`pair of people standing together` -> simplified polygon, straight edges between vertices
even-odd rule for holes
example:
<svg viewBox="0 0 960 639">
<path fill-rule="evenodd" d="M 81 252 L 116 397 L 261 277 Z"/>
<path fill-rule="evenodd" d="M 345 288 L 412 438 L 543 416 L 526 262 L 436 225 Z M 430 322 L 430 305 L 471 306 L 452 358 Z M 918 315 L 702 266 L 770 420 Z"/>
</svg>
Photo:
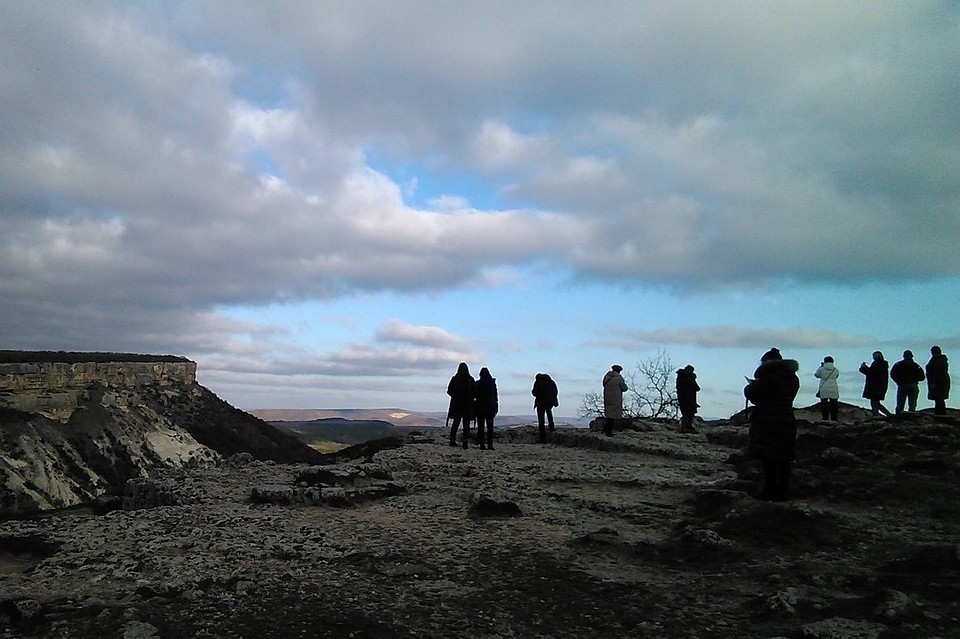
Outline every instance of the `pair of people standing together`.
<svg viewBox="0 0 960 639">
<path fill-rule="evenodd" d="M 920 382 L 926 381 L 928 390 L 926 397 L 934 402 L 934 413 L 940 415 L 946 414 L 946 401 L 949 397 L 950 383 L 948 368 L 948 359 L 942 352 L 940 347 L 935 345 L 930 348 L 931 358 L 923 369 L 913 358 L 913 353 L 909 350 L 904 351 L 902 360 L 894 364 L 890 371 L 890 376 L 897 385 L 897 400 L 896 413 L 902 413 L 906 404 L 908 410 L 912 412 L 916 409 Z"/>
<path fill-rule="evenodd" d="M 481 368 L 478 380 L 473 380 L 466 363 L 460 362 L 457 373 L 450 379 L 447 390 L 450 400 L 447 418 L 453 420 L 450 432 L 449 446 L 456 446 L 456 436 L 461 423 L 463 427 L 463 448 L 467 450 L 470 436 L 470 422 L 476 417 L 478 431 L 479 445 L 481 449 L 493 449 L 493 430 L 495 417 L 498 412 L 498 394 L 495 380 L 486 367 Z"/>
</svg>

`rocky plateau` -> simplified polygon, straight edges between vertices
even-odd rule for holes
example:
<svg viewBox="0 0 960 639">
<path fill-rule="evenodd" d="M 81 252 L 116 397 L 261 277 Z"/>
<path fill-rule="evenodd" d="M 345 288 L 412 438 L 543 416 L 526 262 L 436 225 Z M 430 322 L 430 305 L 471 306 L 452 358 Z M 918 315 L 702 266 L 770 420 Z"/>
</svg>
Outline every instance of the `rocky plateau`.
<svg viewBox="0 0 960 639">
<path fill-rule="evenodd" d="M 130 639 L 197 637 L 597 637 L 863 639 L 960 638 L 960 412 L 937 417 L 926 411 L 883 420 L 850 407 L 838 423 L 820 422 L 801 410 L 792 499 L 777 504 L 753 498 L 761 470 L 743 455 L 748 429 L 737 419 L 700 426 L 698 434 L 681 434 L 671 422 L 629 422 L 610 439 L 591 429 L 557 429 L 542 446 L 532 425 L 496 432 L 495 450 L 449 447 L 443 431 L 429 430 L 348 448 L 315 462 L 285 463 L 240 452 L 195 457 L 190 464 L 160 464 L 127 480 L 119 507 L 99 514 L 85 507 L 10 517 L 0 523 L 0 637 L 122 637 Z"/>
</svg>

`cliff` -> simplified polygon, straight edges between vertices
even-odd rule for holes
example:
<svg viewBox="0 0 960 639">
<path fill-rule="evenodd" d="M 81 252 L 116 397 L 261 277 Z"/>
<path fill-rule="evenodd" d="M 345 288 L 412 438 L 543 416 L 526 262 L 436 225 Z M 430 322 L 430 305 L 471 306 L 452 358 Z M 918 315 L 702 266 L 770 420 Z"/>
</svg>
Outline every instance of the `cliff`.
<svg viewBox="0 0 960 639">
<path fill-rule="evenodd" d="M 319 454 L 289 435 L 233 407 L 196 382 L 196 363 L 181 357 L 131 354 L 0 351 L 0 516 L 73 506 L 120 493 L 128 479 L 147 475 L 151 469 L 192 466 L 244 451 L 256 459 L 283 462 L 311 462 L 319 459 Z"/>
</svg>

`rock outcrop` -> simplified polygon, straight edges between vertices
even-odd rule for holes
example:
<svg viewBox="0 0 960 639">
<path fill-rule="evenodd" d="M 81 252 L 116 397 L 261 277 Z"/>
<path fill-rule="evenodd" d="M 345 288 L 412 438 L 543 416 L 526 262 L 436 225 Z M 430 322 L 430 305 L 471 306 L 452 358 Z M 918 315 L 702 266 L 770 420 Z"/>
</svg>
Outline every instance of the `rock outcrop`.
<svg viewBox="0 0 960 639">
<path fill-rule="evenodd" d="M 227 404 L 196 382 L 196 364 L 181 357 L 116 354 L 30 353 L 0 350 L 0 517 L 86 504 L 106 495 L 121 495 L 129 478 L 144 477 L 156 467 L 183 467 L 212 462 L 224 455 L 249 452 L 254 458 L 282 462 L 318 462 L 320 455 L 293 437 Z"/>
</svg>

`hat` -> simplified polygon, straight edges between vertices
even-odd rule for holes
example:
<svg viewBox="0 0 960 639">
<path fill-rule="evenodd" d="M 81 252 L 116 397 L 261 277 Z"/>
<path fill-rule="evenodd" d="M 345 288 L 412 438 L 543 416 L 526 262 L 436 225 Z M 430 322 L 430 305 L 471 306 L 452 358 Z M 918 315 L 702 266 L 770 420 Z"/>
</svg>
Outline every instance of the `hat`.
<svg viewBox="0 0 960 639">
<path fill-rule="evenodd" d="M 610 368 L 615 371 L 622 371 L 623 369 L 620 365 L 616 364 L 615 364 Z"/>
<path fill-rule="evenodd" d="M 761 356 L 761 362 L 772 360 L 782 360 L 782 356 L 779 350 L 774 347 L 769 350 Z"/>
<path fill-rule="evenodd" d="M 694 370 L 695 370 L 693 366 L 688 364 L 682 369 L 685 371 L 690 372 L 694 372 Z"/>
</svg>

